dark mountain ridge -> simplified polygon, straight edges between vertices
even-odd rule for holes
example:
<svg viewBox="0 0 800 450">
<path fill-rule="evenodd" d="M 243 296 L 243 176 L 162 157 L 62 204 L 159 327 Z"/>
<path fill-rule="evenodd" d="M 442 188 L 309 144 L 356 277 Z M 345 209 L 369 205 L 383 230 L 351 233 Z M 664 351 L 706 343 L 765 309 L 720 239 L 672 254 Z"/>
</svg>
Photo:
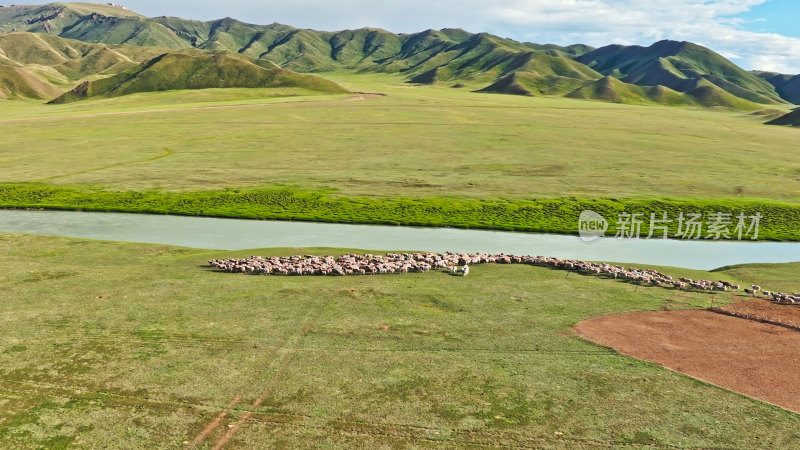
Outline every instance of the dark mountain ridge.
<svg viewBox="0 0 800 450">
<path fill-rule="evenodd" d="M 800 104 L 800 75 L 788 75 L 771 72 L 754 71 L 754 74 L 762 78 L 774 86 L 778 94 L 784 99 L 794 104 Z"/>
<path fill-rule="evenodd" d="M 787 114 L 770 121 L 765 124 L 769 125 L 778 125 L 785 126 L 800 127 L 800 109 L 797 109 Z"/>
</svg>

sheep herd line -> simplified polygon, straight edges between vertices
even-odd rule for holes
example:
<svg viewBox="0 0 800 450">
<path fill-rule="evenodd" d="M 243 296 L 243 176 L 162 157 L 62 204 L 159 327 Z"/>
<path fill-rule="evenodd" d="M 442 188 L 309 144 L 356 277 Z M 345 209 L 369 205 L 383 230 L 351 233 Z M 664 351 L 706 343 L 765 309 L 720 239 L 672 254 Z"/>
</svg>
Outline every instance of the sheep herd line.
<svg viewBox="0 0 800 450">
<path fill-rule="evenodd" d="M 522 264 L 547 267 L 589 275 L 601 275 L 609 278 L 626 280 L 637 284 L 685 290 L 690 289 L 701 291 L 720 291 L 739 290 L 741 286 L 725 281 L 695 280 L 684 278 L 675 278 L 651 269 L 625 268 L 621 266 L 540 256 L 522 256 L 503 254 L 473 253 L 449 253 L 388 253 L 384 256 L 368 254 L 347 254 L 336 258 L 332 256 L 321 257 L 312 255 L 262 258 L 258 256 L 241 259 L 210 260 L 208 264 L 220 271 L 234 273 L 271 275 L 318 276 L 371 275 L 403 273 L 423 273 L 432 270 L 444 270 L 468 275 L 470 265 L 483 264 Z M 800 293 L 786 294 L 762 290 L 760 286 L 754 285 L 744 291 L 752 296 L 761 295 L 780 304 L 800 304 Z"/>
</svg>

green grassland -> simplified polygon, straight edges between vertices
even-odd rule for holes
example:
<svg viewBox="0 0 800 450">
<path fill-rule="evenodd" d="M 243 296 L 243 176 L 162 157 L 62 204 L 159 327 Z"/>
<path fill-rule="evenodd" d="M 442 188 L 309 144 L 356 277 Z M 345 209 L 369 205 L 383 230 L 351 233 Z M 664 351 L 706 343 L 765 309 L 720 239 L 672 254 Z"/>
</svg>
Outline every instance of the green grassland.
<svg viewBox="0 0 800 450">
<path fill-rule="evenodd" d="M 800 156 L 795 153 L 796 130 L 761 126 L 759 116 L 697 109 L 620 105 L 556 98 L 533 98 L 473 93 L 451 88 L 410 87 L 395 77 L 351 78 L 339 79 L 352 91 L 383 92 L 389 95 L 363 101 L 293 102 L 220 109 L 185 108 L 161 113 L 149 110 L 147 95 L 140 115 L 131 97 L 118 107 L 114 100 L 99 101 L 88 106 L 13 104 L 9 120 L 0 121 L 5 133 L 0 151 L 5 163 L 0 169 L 0 180 L 7 182 L 52 181 L 57 184 L 96 185 L 125 190 L 158 189 L 173 191 L 277 185 L 334 190 L 344 195 L 466 196 L 479 198 L 588 196 L 595 197 L 669 196 L 745 197 L 800 201 Z M 147 161 L 169 151 L 171 156 Z"/>
<path fill-rule="evenodd" d="M 64 208 L 352 222 L 458 226 L 574 233 L 578 213 L 587 206 L 615 217 L 618 212 L 706 212 L 727 211 L 765 214 L 763 239 L 800 239 L 800 155 L 796 151 L 797 129 L 762 126 L 763 116 L 690 107 L 634 106 L 550 97 L 523 97 L 472 92 L 473 87 L 412 86 L 397 75 L 325 74 L 350 91 L 386 94 L 357 101 L 344 95 L 323 95 L 298 88 L 177 91 L 141 94 L 62 105 L 45 105 L 30 101 L 0 102 L 4 138 L 0 145 L 0 206 Z"/>
<path fill-rule="evenodd" d="M 737 278 L 746 280 L 760 286 L 770 286 L 769 289 L 780 292 L 800 292 L 800 287 L 796 275 L 790 275 L 793 270 L 795 274 L 800 272 L 800 263 L 795 263 L 791 264 L 759 264 L 739 265 L 724 267 L 714 271 L 727 274 Z"/>
<path fill-rule="evenodd" d="M 248 411 L 253 413 L 234 437 L 231 445 L 320 446 L 460 446 L 568 447 L 646 445 L 686 447 L 790 447 L 800 439 L 794 414 L 584 342 L 571 334 L 568 327 L 588 317 L 629 311 L 707 307 L 712 294 L 678 292 L 528 266 L 476 266 L 467 279 L 442 273 L 334 278 L 261 277 L 215 273 L 205 266 L 206 259 L 254 254 L 343 253 L 344 249 L 278 249 L 243 252 L 227 252 L 22 235 L 0 234 L 0 325 L 0 442 L 11 447 L 175 447 L 190 441 L 239 394 L 242 399 L 202 445 L 210 446 Z M 788 280 L 798 271 L 795 265 L 753 266 L 744 271 L 712 273 L 666 268 L 672 275 L 746 282 L 775 275 Z M 727 294 L 716 296 L 715 305 L 727 301 Z M 251 406 L 258 397 L 265 399 L 260 407 Z"/>
</svg>

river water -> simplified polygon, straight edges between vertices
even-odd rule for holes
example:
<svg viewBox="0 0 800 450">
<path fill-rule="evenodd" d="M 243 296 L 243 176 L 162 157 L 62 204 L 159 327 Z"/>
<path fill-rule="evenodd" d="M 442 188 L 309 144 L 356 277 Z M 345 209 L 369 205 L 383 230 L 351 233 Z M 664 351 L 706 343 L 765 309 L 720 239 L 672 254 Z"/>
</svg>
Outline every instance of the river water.
<svg viewBox="0 0 800 450">
<path fill-rule="evenodd" d="M 800 260 L 800 243 L 768 242 L 725 242 L 604 238 L 588 243 L 575 236 L 548 234 L 441 228 L 428 228 L 226 219 L 178 216 L 88 212 L 0 210 L 0 232 L 36 234 L 129 242 L 150 243 L 223 250 L 237 250 L 276 247 L 329 247 L 377 250 L 413 250 L 439 252 L 483 252 L 540 255 L 570 259 L 662 265 L 707 270 L 733 264 L 794 262 Z"/>
</svg>

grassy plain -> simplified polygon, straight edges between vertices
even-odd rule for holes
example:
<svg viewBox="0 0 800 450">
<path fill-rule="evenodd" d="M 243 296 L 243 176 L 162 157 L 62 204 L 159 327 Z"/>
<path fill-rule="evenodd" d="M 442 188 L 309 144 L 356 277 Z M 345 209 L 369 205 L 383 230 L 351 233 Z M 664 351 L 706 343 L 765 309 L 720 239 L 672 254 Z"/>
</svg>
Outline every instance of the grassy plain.
<svg viewBox="0 0 800 450">
<path fill-rule="evenodd" d="M 90 101 L 67 105 L 44 105 L 26 102 L 1 102 L 0 182 L 35 182 L 100 187 L 111 190 L 141 190 L 190 191 L 223 188 L 287 186 L 332 191 L 344 196 L 466 197 L 470 198 L 639 197 L 759 198 L 800 203 L 800 157 L 795 150 L 798 130 L 761 126 L 761 116 L 693 108 L 623 105 L 558 98 L 479 94 L 460 88 L 410 86 L 397 76 L 325 74 L 354 92 L 380 92 L 388 95 L 362 101 L 308 97 L 259 102 L 254 94 L 241 92 L 244 104 L 238 106 L 234 93 L 179 93 L 135 95 L 121 99 Z M 225 108 L 208 108 L 220 94 Z M 186 96 L 177 106 L 173 100 Z"/>
<path fill-rule="evenodd" d="M 709 306 L 710 295 L 634 286 L 621 282 L 525 266 L 476 266 L 467 279 L 442 273 L 336 278 L 261 277 L 215 273 L 204 267 L 206 259 L 253 254 L 342 253 L 343 249 L 281 249 L 241 252 L 227 252 L 22 235 L 0 234 L 0 326 L 0 442 L 9 447 L 175 447 L 191 441 L 238 396 L 242 398 L 199 446 L 208 448 L 249 412 L 230 443 L 234 446 L 464 446 L 567 447 L 645 445 L 688 447 L 789 448 L 800 439 L 796 415 L 579 340 L 567 328 L 585 318 L 620 312 Z M 796 265 L 758 266 L 733 274 L 667 269 L 672 275 L 746 281 L 780 273 L 784 280 L 796 275 Z"/>
</svg>

